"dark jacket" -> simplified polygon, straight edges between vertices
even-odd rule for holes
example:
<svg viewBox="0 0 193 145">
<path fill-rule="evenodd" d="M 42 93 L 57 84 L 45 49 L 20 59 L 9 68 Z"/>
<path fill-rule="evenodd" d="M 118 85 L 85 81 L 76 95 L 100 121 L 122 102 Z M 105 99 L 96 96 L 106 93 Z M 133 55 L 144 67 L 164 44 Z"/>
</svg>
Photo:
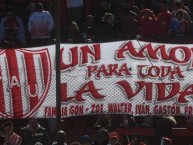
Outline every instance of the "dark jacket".
<svg viewBox="0 0 193 145">
<path fill-rule="evenodd" d="M 22 144 L 20 145 L 33 145 L 38 142 L 42 143 L 43 145 L 47 145 L 51 144 L 50 141 L 48 134 L 46 129 L 41 126 L 37 126 L 39 127 L 34 131 L 31 131 L 29 128 L 29 126 L 25 126 L 27 127 L 23 127 L 21 130 L 22 136 L 23 141 L 22 139 Z"/>
</svg>

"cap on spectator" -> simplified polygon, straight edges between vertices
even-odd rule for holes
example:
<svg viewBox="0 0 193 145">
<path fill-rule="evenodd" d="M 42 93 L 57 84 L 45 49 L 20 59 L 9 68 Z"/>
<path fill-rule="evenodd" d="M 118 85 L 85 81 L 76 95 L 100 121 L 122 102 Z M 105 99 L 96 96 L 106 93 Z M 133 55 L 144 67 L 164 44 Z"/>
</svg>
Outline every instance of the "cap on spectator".
<svg viewBox="0 0 193 145">
<path fill-rule="evenodd" d="M 115 138 L 119 139 L 118 134 L 115 132 L 111 132 L 109 135 L 110 140 L 111 138 Z"/>
<path fill-rule="evenodd" d="M 90 136 L 88 135 L 83 135 L 83 137 L 82 135 L 80 139 L 81 143 L 84 142 L 90 142 Z"/>
</svg>

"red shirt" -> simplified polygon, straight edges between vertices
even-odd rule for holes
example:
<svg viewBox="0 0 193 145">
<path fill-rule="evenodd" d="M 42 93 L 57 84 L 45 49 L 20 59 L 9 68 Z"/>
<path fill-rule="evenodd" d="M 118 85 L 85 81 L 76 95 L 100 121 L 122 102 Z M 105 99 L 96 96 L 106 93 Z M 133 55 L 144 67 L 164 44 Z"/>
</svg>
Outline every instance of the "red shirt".
<svg viewBox="0 0 193 145">
<path fill-rule="evenodd" d="M 144 36 L 148 35 L 152 35 L 154 33 L 155 23 L 155 19 L 150 17 L 148 18 L 140 17 L 142 18 L 138 19 L 138 20 L 140 27 L 139 32 L 142 36 L 146 35 Z"/>
<path fill-rule="evenodd" d="M 165 10 L 163 11 L 157 15 L 157 24 L 155 28 L 156 34 L 159 35 L 168 35 L 168 32 L 171 21 L 172 16 L 170 12 L 167 10 Z"/>
<path fill-rule="evenodd" d="M 19 27 L 19 23 L 17 22 L 16 18 L 12 18 L 14 19 L 7 19 L 4 24 L 4 28 L 5 27 L 9 29 Z"/>
</svg>

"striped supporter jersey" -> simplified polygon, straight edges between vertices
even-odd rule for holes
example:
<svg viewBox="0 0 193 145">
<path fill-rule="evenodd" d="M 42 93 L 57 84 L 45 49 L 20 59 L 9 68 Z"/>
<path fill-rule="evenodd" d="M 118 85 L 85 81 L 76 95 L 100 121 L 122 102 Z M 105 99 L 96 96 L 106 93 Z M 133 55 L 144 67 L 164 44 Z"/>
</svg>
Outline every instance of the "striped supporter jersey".
<svg viewBox="0 0 193 145">
<path fill-rule="evenodd" d="M 18 134 L 14 133 L 14 134 L 9 137 L 10 138 L 5 138 L 4 143 L 3 145 L 20 145 L 22 140 L 22 139 Z"/>
</svg>

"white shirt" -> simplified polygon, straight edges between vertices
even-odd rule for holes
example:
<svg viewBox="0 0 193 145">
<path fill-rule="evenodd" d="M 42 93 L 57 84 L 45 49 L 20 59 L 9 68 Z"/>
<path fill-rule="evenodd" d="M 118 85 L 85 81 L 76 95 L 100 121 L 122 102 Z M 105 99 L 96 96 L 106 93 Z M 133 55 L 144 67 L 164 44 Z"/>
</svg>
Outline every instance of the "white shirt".
<svg viewBox="0 0 193 145">
<path fill-rule="evenodd" d="M 48 11 L 44 11 L 40 12 L 33 12 L 29 19 L 28 24 L 28 31 L 30 32 L 31 36 L 31 38 L 49 38 L 50 36 L 50 31 L 53 29 L 54 25 L 54 21 L 51 15 Z"/>
</svg>

